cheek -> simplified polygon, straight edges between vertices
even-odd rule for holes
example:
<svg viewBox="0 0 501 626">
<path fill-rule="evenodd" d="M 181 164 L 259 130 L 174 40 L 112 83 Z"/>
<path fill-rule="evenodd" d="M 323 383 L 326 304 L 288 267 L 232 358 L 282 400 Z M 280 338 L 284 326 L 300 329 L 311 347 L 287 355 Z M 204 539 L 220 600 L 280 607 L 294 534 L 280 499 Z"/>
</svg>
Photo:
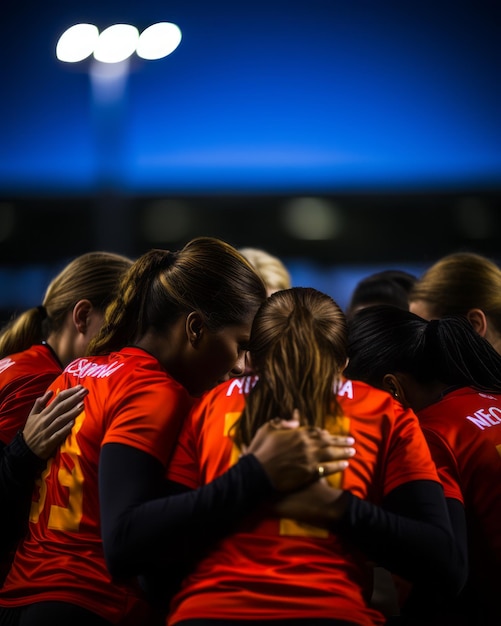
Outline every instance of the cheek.
<svg viewBox="0 0 501 626">
<path fill-rule="evenodd" d="M 104 321 L 104 314 L 94 314 L 88 326 L 87 331 L 88 341 L 95 337 L 99 331 Z"/>
<path fill-rule="evenodd" d="M 216 345 L 214 346 L 213 355 L 212 371 L 219 377 L 229 374 L 236 364 L 239 356 L 238 346 L 235 342 L 221 341 Z"/>
<path fill-rule="evenodd" d="M 238 355 L 230 346 L 221 342 L 216 342 L 206 350 L 204 356 L 199 362 L 197 386 L 206 390 L 211 388 L 223 380 L 228 378 L 228 375 L 235 365 Z"/>
<path fill-rule="evenodd" d="M 100 329 L 103 323 L 104 319 L 104 315 L 93 314 L 87 325 L 85 332 L 80 334 L 78 340 L 78 345 L 75 349 L 74 359 L 85 355 L 89 344 L 92 339 L 96 336 Z"/>
<path fill-rule="evenodd" d="M 222 345 L 219 349 L 217 360 L 217 366 L 221 374 L 227 373 L 231 371 L 235 365 L 238 359 L 238 351 L 231 346 L 226 345 Z"/>
</svg>

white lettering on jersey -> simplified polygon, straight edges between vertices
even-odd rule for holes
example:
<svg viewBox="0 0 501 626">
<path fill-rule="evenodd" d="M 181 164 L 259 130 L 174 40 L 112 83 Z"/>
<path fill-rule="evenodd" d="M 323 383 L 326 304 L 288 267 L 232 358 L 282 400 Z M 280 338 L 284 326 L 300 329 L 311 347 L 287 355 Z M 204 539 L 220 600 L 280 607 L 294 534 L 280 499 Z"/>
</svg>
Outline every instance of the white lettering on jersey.
<svg viewBox="0 0 501 626">
<path fill-rule="evenodd" d="M 477 394 L 481 397 L 488 399 L 495 400 L 496 398 L 494 396 L 482 393 Z"/>
<path fill-rule="evenodd" d="M 466 420 L 467 419 L 473 423 L 478 428 L 482 430 L 501 424 L 501 409 L 498 407 L 491 407 L 488 409 L 480 409 L 474 412 L 473 416 L 467 416 Z"/>
<path fill-rule="evenodd" d="M 337 391 L 337 395 L 343 397 L 341 396 L 345 396 L 349 398 L 349 399 L 353 399 L 353 385 L 351 380 L 346 380 L 339 385 Z"/>
<path fill-rule="evenodd" d="M 232 395 L 234 391 L 235 392 L 240 395 L 249 393 L 256 383 L 258 379 L 258 376 L 246 376 L 232 379 L 232 381 L 227 390 L 226 395 L 228 397 Z"/>
<path fill-rule="evenodd" d="M 102 378 L 109 377 L 122 367 L 124 363 L 116 361 L 106 364 L 99 365 L 86 359 L 80 359 L 69 364 L 65 370 L 65 372 L 79 378 L 91 377 L 98 378 Z"/>
<path fill-rule="evenodd" d="M 11 366 L 15 364 L 15 360 L 14 362 L 10 357 L 6 357 L 6 358 L 0 360 L 0 373 L 4 372 L 6 370 Z"/>
</svg>

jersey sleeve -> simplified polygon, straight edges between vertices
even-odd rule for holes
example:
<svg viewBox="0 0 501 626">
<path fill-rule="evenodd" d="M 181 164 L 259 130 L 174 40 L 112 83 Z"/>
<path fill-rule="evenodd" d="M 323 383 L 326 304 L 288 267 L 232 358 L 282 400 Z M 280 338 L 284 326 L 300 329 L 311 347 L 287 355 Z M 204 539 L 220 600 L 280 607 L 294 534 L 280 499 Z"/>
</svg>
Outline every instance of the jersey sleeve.
<svg viewBox="0 0 501 626">
<path fill-rule="evenodd" d="M 36 399 L 44 394 L 51 383 L 58 374 L 51 372 L 37 374 L 31 374 L 23 379 L 21 378 L 13 381 L 2 389 L 2 400 L 0 400 L 0 440 L 5 444 L 10 443 L 18 431 L 23 429 L 26 423 L 27 419 Z"/>
<path fill-rule="evenodd" d="M 424 427 L 423 432 L 427 441 L 433 459 L 436 466 L 439 477 L 444 489 L 444 494 L 446 498 L 452 498 L 457 500 L 464 504 L 464 500 L 461 489 L 456 457 L 447 442 L 439 434 Z"/>
<path fill-rule="evenodd" d="M 171 462 L 168 468 L 167 475 L 168 480 L 182 484 L 193 490 L 202 485 L 200 474 L 198 457 L 195 442 L 195 432 L 196 424 L 200 422 L 203 418 L 204 412 L 204 404 L 199 403 L 193 409 L 185 421 L 181 432 L 179 436 Z"/>
<path fill-rule="evenodd" d="M 166 467 L 180 431 L 181 425 L 191 406 L 192 401 L 184 390 L 179 385 L 170 385 L 167 381 L 163 384 L 149 384 L 141 380 L 133 381 L 129 379 L 127 393 L 118 392 L 120 396 L 111 403 L 113 407 L 113 415 L 103 438 L 102 445 L 109 443 L 119 443 L 139 449 L 156 458 Z"/>
<path fill-rule="evenodd" d="M 384 497 L 396 488 L 405 483 L 417 480 L 429 480 L 440 482 L 428 445 L 416 415 L 413 411 L 404 409 L 399 403 L 395 402 L 395 415 L 394 424 L 387 461 L 384 491 Z"/>
</svg>

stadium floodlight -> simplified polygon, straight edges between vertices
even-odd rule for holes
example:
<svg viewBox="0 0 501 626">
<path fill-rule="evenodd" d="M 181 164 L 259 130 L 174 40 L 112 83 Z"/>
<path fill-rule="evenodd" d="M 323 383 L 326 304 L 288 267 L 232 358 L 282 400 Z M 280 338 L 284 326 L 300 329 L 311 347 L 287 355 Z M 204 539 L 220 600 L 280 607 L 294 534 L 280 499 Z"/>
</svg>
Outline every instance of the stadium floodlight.
<svg viewBox="0 0 501 626">
<path fill-rule="evenodd" d="M 181 31 L 176 24 L 168 22 L 162 22 L 153 24 L 144 30 L 140 35 L 136 51 L 138 56 L 147 60 L 154 60 L 166 57 L 174 51 L 180 44 L 182 37 Z"/>
<path fill-rule="evenodd" d="M 99 37 L 99 30 L 94 24 L 80 23 L 72 26 L 65 31 L 58 40 L 56 47 L 56 57 L 61 61 L 69 63 L 79 62 L 86 59 L 93 53 Z"/>
</svg>

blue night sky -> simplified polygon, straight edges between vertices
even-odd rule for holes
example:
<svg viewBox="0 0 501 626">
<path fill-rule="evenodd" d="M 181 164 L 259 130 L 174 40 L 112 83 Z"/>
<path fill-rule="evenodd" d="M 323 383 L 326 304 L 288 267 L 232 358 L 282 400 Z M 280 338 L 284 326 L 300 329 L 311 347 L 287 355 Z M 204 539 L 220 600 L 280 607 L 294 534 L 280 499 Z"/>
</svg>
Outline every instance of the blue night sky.
<svg viewBox="0 0 501 626">
<path fill-rule="evenodd" d="M 497 1 L 348 1 L 330 0 L 237 2 L 197 0 L 122 2 L 7 2 L 3 3 L 0 120 L 0 192 L 7 194 L 22 192 L 91 193 L 105 183 L 129 193 L 240 191 L 278 192 L 380 189 L 451 188 L 459 186 L 501 187 L 501 4 Z M 57 62 L 53 49 L 63 30 L 80 20 L 96 24 L 100 30 L 118 21 L 134 24 L 141 30 L 155 21 L 175 21 L 184 35 L 180 46 L 170 57 L 155 61 L 133 60 L 122 94 L 107 96 L 92 83 L 90 61 L 71 66 Z"/>
</svg>

